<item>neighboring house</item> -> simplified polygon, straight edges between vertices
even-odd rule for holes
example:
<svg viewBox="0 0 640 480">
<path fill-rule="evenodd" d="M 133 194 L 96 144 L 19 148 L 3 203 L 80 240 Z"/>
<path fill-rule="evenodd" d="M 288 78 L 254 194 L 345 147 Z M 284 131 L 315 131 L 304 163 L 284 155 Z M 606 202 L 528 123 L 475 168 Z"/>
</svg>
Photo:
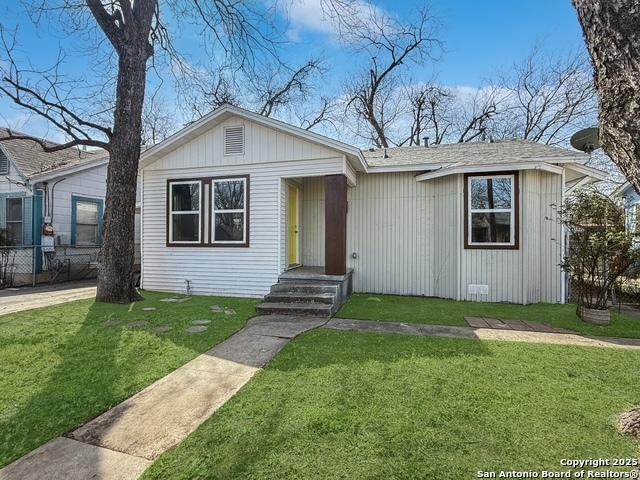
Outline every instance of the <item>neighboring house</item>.
<svg viewBox="0 0 640 480">
<path fill-rule="evenodd" d="M 391 148 L 366 151 L 299 128 L 234 107 L 224 106 L 144 152 L 141 158 L 142 198 L 142 286 L 148 290 L 184 291 L 187 283 L 194 293 L 243 296 L 264 296 L 275 282 L 294 279 L 328 280 L 349 277 L 356 292 L 444 297 L 453 299 L 519 303 L 564 302 L 564 282 L 560 266 L 563 236 L 556 212 L 566 193 L 579 185 L 604 178 L 604 173 L 584 165 L 589 157 L 580 152 L 524 141 Z"/>
<path fill-rule="evenodd" d="M 36 281 L 43 281 L 51 278 L 51 274 L 70 276 L 72 270 L 81 275 L 95 274 L 97 254 L 101 246 L 108 157 L 105 151 L 92 152 L 69 148 L 47 154 L 36 141 L 17 139 L 0 141 L 0 228 L 5 229 L 14 248 L 11 261 L 14 265 L 17 284 L 32 282 L 35 263 Z M 44 235 L 45 226 L 50 226 L 53 235 Z M 7 131 L 0 128 L 0 136 L 7 136 Z"/>
<path fill-rule="evenodd" d="M 628 231 L 636 232 L 640 226 L 640 195 L 628 181 L 614 191 L 614 196 L 620 197 L 622 199 L 625 211 L 626 223 L 626 227 Z"/>
</svg>

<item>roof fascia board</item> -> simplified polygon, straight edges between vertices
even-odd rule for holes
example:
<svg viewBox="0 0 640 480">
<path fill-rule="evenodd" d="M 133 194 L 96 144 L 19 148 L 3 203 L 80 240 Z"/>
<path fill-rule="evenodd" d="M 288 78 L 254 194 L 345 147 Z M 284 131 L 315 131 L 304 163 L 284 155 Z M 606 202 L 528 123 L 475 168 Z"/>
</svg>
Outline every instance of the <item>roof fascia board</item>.
<svg viewBox="0 0 640 480">
<path fill-rule="evenodd" d="M 582 174 L 589 177 L 599 180 L 604 180 L 608 177 L 607 173 L 601 170 L 595 168 L 580 164 L 569 164 L 564 167 L 568 169 Z"/>
<path fill-rule="evenodd" d="M 102 157 L 79 165 L 75 165 L 67 167 L 63 167 L 53 170 L 32 175 L 28 180 L 32 183 L 36 183 L 56 178 L 60 176 L 74 174 L 86 170 L 107 164 L 109 161 L 109 157 Z"/>
<path fill-rule="evenodd" d="M 422 171 L 430 171 L 443 168 L 449 167 L 456 164 L 452 163 L 434 163 L 430 164 L 422 164 L 400 165 L 376 166 L 369 166 L 367 173 L 375 174 L 376 173 L 392 173 L 399 172 Z"/>
<path fill-rule="evenodd" d="M 466 165 L 444 168 L 416 176 L 416 181 L 424 181 L 451 175 L 466 173 L 473 173 L 496 172 L 514 170 L 540 170 L 559 175 L 562 174 L 563 168 L 543 162 L 536 163 L 509 163 L 497 164 L 475 165 Z"/>
</svg>

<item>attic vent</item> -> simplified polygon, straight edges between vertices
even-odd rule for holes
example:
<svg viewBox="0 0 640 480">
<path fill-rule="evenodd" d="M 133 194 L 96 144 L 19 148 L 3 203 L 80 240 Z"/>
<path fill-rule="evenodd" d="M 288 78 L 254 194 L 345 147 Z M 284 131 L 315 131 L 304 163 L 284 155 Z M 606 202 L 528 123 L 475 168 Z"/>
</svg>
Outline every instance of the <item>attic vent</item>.
<svg viewBox="0 0 640 480">
<path fill-rule="evenodd" d="M 244 155 L 244 126 L 239 126 L 224 127 L 224 155 Z"/>
<path fill-rule="evenodd" d="M 9 172 L 9 162 L 8 158 L 5 153 L 1 148 L 0 150 L 0 174 L 8 174 Z"/>
</svg>

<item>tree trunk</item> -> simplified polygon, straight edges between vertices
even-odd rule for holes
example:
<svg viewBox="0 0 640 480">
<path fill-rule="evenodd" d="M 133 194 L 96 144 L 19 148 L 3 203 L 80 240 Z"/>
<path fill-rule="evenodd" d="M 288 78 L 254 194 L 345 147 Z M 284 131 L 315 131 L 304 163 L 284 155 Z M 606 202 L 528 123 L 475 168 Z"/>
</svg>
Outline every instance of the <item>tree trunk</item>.
<svg viewBox="0 0 640 480">
<path fill-rule="evenodd" d="M 636 190 L 640 191 L 640 5 L 637 0 L 573 0 L 582 28 L 595 71 L 595 80 L 600 102 L 600 141 L 603 149 L 619 167 Z"/>
<path fill-rule="evenodd" d="M 148 55 L 145 50 L 132 48 L 132 52 L 128 52 L 120 55 L 119 64 L 113 134 L 110 143 L 110 160 L 108 165 L 103 245 L 99 259 L 97 301 L 115 303 L 127 303 L 137 298 L 134 282 L 134 241 L 137 176 L 142 132 L 142 114 L 146 82 L 146 62 Z"/>
</svg>

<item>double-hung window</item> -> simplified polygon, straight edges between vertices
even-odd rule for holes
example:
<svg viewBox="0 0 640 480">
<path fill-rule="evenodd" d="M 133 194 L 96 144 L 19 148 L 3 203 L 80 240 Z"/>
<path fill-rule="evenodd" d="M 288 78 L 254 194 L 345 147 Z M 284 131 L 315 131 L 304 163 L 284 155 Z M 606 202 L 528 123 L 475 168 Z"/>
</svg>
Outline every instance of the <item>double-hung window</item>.
<svg viewBox="0 0 640 480">
<path fill-rule="evenodd" d="M 102 240 L 102 225 L 103 201 L 100 199 L 72 196 L 72 245 L 99 245 Z"/>
<path fill-rule="evenodd" d="M 212 244 L 247 245 L 247 177 L 233 178 L 213 179 L 211 184 L 213 213 L 212 226 Z"/>
<path fill-rule="evenodd" d="M 168 244 L 199 244 L 202 240 L 201 215 L 202 217 L 202 184 L 201 180 L 194 180 L 192 181 L 170 181 L 168 187 L 169 200 L 168 211 Z"/>
<path fill-rule="evenodd" d="M 518 242 L 518 197 L 518 176 L 517 173 L 482 175 L 466 175 L 465 195 L 466 205 L 466 230 L 465 247 L 470 248 L 518 248 Z"/>
<path fill-rule="evenodd" d="M 16 198 L 6 198 L 6 229 L 9 242 L 13 245 L 23 245 L 23 197 L 18 197 Z"/>
</svg>

